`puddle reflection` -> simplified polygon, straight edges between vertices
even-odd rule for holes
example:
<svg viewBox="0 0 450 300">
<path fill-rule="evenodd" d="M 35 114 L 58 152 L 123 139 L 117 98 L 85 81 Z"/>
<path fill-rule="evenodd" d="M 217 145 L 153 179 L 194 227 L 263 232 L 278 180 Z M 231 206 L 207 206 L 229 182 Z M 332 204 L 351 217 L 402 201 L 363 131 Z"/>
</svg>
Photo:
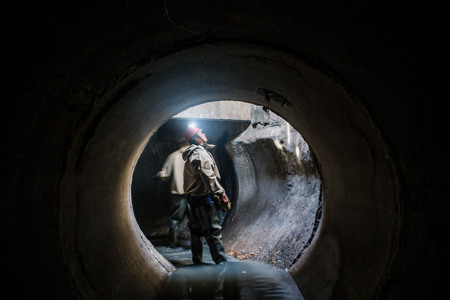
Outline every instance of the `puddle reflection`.
<svg viewBox="0 0 450 300">
<path fill-rule="evenodd" d="M 200 299 L 209 300 L 228 300 L 248 300 L 253 299 L 257 300 L 272 299 L 300 300 L 304 299 L 291 276 L 285 271 L 261 263 L 248 261 L 250 262 L 229 262 L 223 265 L 186 266 L 179 269 L 173 274 L 157 300 L 179 300 L 183 299 L 188 300 Z"/>
</svg>

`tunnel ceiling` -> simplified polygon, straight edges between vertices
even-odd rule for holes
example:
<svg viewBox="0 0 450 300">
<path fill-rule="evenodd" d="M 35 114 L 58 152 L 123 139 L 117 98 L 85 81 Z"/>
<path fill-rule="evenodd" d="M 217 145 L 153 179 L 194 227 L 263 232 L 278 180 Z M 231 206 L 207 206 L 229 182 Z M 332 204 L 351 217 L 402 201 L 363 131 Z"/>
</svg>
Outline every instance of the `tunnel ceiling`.
<svg viewBox="0 0 450 300">
<path fill-rule="evenodd" d="M 442 45 L 446 18 L 439 17 L 445 10 L 430 4 L 389 5 L 367 2 L 350 3 L 290 1 L 254 3 L 227 1 L 189 3 L 184 1 L 111 1 L 86 5 L 74 0 L 62 3 L 40 2 L 23 6 L 8 2 L 5 33 L 6 78 L 3 82 L 9 104 L 5 120 L 4 172 L 5 194 L 2 209 L 2 227 L 5 232 L 7 285 L 21 287 L 24 293 L 32 290 L 34 298 L 57 299 L 95 299 L 154 298 L 174 268 L 158 254 L 139 229 L 130 206 L 130 184 L 134 167 L 149 138 L 170 117 L 194 105 L 221 99 L 242 100 L 269 108 L 286 120 L 303 135 L 316 156 L 323 181 L 324 218 L 319 235 L 300 261 L 289 270 L 306 299 L 395 299 L 431 296 L 443 287 L 440 262 L 443 253 L 444 203 L 445 164 L 448 160 L 440 144 L 446 128 L 440 103 L 447 95 L 446 52 Z"/>
</svg>

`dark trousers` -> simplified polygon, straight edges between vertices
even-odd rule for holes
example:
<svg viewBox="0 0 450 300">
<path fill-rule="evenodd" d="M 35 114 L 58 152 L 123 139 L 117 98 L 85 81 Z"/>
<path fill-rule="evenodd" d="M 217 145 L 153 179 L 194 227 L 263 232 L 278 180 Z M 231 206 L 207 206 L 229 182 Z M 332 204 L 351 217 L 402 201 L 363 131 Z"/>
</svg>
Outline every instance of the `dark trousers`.
<svg viewBox="0 0 450 300">
<path fill-rule="evenodd" d="M 204 236 L 209 247 L 213 261 L 217 264 L 221 262 L 226 262 L 227 260 L 222 240 L 219 211 L 214 203 L 208 202 L 210 203 L 205 203 L 198 206 L 189 205 L 188 208 L 189 226 L 191 238 L 191 245 L 192 259 L 194 264 L 203 264 L 203 247 L 201 237 Z"/>
<path fill-rule="evenodd" d="M 184 219 L 187 213 L 187 195 L 183 195 L 171 194 L 170 201 L 170 208 L 171 214 L 169 217 L 169 228 L 175 232 L 177 232 L 179 228 L 181 223 Z"/>
<path fill-rule="evenodd" d="M 184 219 L 187 213 L 187 195 L 182 195 L 172 194 L 170 198 L 170 206 L 171 214 L 169 217 L 169 235 L 171 240 L 170 247 L 176 247 L 178 243 L 178 232 L 180 225 Z"/>
</svg>

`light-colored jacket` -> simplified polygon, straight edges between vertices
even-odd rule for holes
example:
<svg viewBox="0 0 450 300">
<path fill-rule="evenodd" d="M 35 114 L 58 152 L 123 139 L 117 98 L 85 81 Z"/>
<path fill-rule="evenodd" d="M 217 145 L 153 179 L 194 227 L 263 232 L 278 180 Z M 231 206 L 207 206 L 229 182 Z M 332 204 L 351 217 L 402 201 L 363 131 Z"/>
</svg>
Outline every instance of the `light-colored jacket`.
<svg viewBox="0 0 450 300">
<path fill-rule="evenodd" d="M 183 152 L 183 159 L 186 160 L 184 171 L 184 189 L 186 194 L 190 194 L 192 196 L 203 196 L 209 193 L 213 194 L 218 193 L 223 193 L 224 189 L 219 182 L 220 178 L 220 174 L 215 161 L 211 153 L 204 148 L 204 146 L 195 145 L 191 145 Z"/>
<path fill-rule="evenodd" d="M 180 195 L 184 194 L 184 187 L 183 189 L 184 181 L 184 166 L 185 162 L 182 156 L 183 152 L 189 147 L 185 146 L 171 153 L 167 158 L 163 165 L 162 170 L 156 174 L 163 180 L 167 180 L 172 179 L 171 184 L 171 193 Z"/>
</svg>

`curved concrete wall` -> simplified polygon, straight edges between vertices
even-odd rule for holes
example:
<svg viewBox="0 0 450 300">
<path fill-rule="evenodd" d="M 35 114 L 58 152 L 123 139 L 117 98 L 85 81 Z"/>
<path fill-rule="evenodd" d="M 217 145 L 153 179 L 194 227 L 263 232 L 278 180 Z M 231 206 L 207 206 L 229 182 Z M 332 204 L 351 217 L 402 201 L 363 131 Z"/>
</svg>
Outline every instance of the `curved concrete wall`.
<svg viewBox="0 0 450 300">
<path fill-rule="evenodd" d="M 233 199 L 235 203 L 232 211 L 228 214 L 223 231 L 223 239 L 226 250 L 235 253 L 239 253 L 238 257 L 250 257 L 255 260 L 262 261 L 285 270 L 291 268 L 308 248 L 311 241 L 314 237 L 321 218 L 322 198 L 322 186 L 317 167 L 308 146 L 299 133 L 289 125 L 286 121 L 269 111 L 265 112 L 262 108 L 253 107 L 252 124 L 238 137 L 226 145 L 233 162 L 238 187 Z"/>
<path fill-rule="evenodd" d="M 188 3 L 184 1 L 134 2 L 109 1 L 105 4 L 82 5 L 78 2 L 51 5 L 44 3 L 18 8 L 13 12 L 7 26 L 7 90 L 11 99 L 5 154 L 6 165 L 4 169 L 5 197 L 1 208 L 7 260 L 4 270 L 11 275 L 6 283 L 10 287 L 17 285 L 38 299 L 103 299 L 154 298 L 164 282 L 174 269 L 143 237 L 131 210 L 130 186 L 133 169 L 150 136 L 171 116 L 191 106 L 208 101 L 229 99 L 269 106 L 302 134 L 316 155 L 323 181 L 324 210 L 319 232 L 306 254 L 289 270 L 306 299 L 398 299 L 431 296 L 441 287 L 439 261 L 443 252 L 441 230 L 444 224 L 442 205 L 443 151 L 438 148 L 441 129 L 434 101 L 442 96 L 439 86 L 444 82 L 434 58 L 441 53 L 437 37 L 443 35 L 431 10 L 408 6 L 408 13 L 391 5 L 388 10 L 368 3 L 339 5 L 326 1 L 318 5 L 302 2 L 235 3 L 228 1 Z M 276 92 L 268 97 L 259 91 Z M 419 25 L 416 20 L 430 20 Z"/>
</svg>

